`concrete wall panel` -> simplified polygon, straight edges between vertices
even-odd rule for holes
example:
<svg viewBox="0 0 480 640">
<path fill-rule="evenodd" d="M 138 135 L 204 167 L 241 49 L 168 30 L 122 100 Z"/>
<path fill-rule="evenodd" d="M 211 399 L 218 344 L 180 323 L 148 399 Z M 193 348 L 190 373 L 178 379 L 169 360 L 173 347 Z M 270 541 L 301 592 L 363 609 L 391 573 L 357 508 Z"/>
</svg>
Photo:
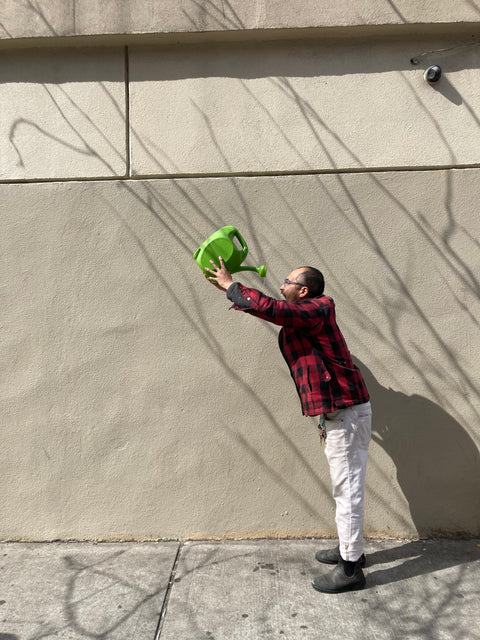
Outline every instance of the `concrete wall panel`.
<svg viewBox="0 0 480 640">
<path fill-rule="evenodd" d="M 150 0 L 142 2 L 122 2 L 118 0 L 106 0 L 105 5 L 109 19 L 105 19 L 99 4 L 92 0 L 80 0 L 76 23 L 79 33 L 95 33 L 109 25 L 109 31 L 122 33 L 139 32 L 145 33 L 164 32 L 226 31 L 291 28 L 381 25 L 419 23 L 463 22 L 478 21 L 480 9 L 470 1 L 460 0 L 454 11 L 450 1 L 433 2 L 428 0 L 420 5 L 412 0 L 401 0 L 394 3 L 386 1 L 357 0 L 354 11 L 349 0 L 334 2 L 327 0 L 298 0 L 294 3 L 288 3 L 281 0 L 236 0 L 229 2 L 218 0 L 173 0 L 161 3 Z"/>
<path fill-rule="evenodd" d="M 185 33 L 316 27 L 465 23 L 478 21 L 480 13 L 478 2 L 471 0 L 457 0 L 454 4 L 449 0 L 425 0 L 420 3 L 416 0 L 356 0 L 354 11 L 350 0 L 296 0 L 295 4 L 280 0 L 189 0 L 104 0 L 100 3 L 95 0 L 0 0 L 0 39 L 10 40 L 31 37 L 54 38 L 58 36 L 110 34 L 166 33 L 170 32 Z"/>
<path fill-rule="evenodd" d="M 0 116 L 0 180 L 83 177 L 125 175 L 126 167 L 126 148 L 124 54 L 123 49 L 109 49 L 102 52 L 90 50 L 28 50 L 4 52 L 2 56 L 3 63 L 0 72 L 0 98 L 2 105 Z"/>
<path fill-rule="evenodd" d="M 131 48 L 130 59 L 132 171 L 138 175 L 322 170 L 393 167 L 424 167 L 478 163 L 480 102 L 478 91 L 478 46 L 470 43 L 438 40 L 398 42 L 334 44 L 291 43 L 255 45 L 214 45 L 149 49 Z M 443 77 L 433 88 L 423 80 L 424 70 L 432 64 L 442 65 Z M 420 61 L 416 66 L 410 62 L 414 56 Z"/>
<path fill-rule="evenodd" d="M 75 0 L 38 0 L 34 2 L 27 0 L 0 0 L 0 38 L 7 40 L 32 37 L 52 38 L 59 35 L 72 35 L 74 31 L 74 16 Z"/>
<path fill-rule="evenodd" d="M 164 537 L 224 535 L 292 535 L 334 532 L 327 465 L 318 442 L 315 420 L 303 418 L 292 382 L 276 345 L 276 328 L 231 310 L 225 297 L 204 280 L 191 255 L 207 235 L 225 223 L 237 224 L 250 245 L 249 264 L 268 264 L 267 281 L 247 273 L 241 279 L 277 296 L 279 284 L 294 266 L 311 263 L 325 271 L 328 292 L 336 299 L 338 318 L 356 358 L 364 367 L 374 406 L 374 439 L 368 475 L 366 532 L 402 534 L 465 531 L 478 536 L 479 419 L 480 357 L 478 342 L 479 292 L 478 223 L 479 170 L 333 175 L 0 185 L 2 329 L 0 394 L 3 442 L 0 452 L 2 511 L 0 534 L 3 538 Z"/>
</svg>

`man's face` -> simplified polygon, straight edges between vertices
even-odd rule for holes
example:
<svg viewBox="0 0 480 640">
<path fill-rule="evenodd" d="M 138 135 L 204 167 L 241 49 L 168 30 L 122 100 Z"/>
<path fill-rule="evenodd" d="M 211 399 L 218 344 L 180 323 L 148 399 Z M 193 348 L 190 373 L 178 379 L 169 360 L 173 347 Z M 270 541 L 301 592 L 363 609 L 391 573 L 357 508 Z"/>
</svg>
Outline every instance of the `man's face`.
<svg viewBox="0 0 480 640">
<path fill-rule="evenodd" d="M 304 269 L 300 268 L 293 271 L 288 275 L 287 279 L 291 283 L 285 283 L 280 287 L 280 291 L 282 295 L 283 295 L 287 302 L 297 302 L 305 298 L 308 293 L 308 289 L 302 284 L 292 284 L 298 282 L 298 276 L 306 270 Z"/>
</svg>

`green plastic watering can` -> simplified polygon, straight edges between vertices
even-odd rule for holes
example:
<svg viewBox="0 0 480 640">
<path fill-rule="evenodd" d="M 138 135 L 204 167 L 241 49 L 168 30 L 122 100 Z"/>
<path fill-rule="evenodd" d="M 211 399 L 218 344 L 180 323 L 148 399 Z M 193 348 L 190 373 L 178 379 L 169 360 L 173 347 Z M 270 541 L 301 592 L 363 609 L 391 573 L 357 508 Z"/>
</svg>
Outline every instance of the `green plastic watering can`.
<svg viewBox="0 0 480 640">
<path fill-rule="evenodd" d="M 242 271 L 255 271 L 262 277 L 266 276 L 267 269 L 265 265 L 259 267 L 245 266 L 241 264 L 246 257 L 248 252 L 248 248 L 240 232 L 234 226 L 224 226 L 209 237 L 197 250 L 193 256 L 200 268 L 204 271 L 212 268 L 210 261 L 212 260 L 218 265 L 218 257 L 222 257 L 226 268 L 231 273 Z M 240 243 L 240 249 L 235 242 L 235 238 Z"/>
</svg>

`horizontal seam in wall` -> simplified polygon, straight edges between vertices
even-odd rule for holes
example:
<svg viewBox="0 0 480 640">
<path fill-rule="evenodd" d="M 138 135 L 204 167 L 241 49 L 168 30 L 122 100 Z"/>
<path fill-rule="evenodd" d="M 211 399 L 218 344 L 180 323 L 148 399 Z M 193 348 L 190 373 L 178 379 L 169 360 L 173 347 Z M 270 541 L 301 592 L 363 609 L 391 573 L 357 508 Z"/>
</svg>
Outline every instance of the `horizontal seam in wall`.
<svg viewBox="0 0 480 640">
<path fill-rule="evenodd" d="M 14 37 L 0 37 L 0 50 L 15 50 L 29 48 L 109 47 L 178 45 L 178 46 L 216 43 L 225 44 L 234 44 L 246 42 L 274 43 L 295 40 L 301 41 L 319 39 L 326 41 L 331 40 L 369 40 L 389 40 L 393 37 L 406 39 L 417 38 L 434 38 L 448 36 L 472 36 L 478 33 L 479 21 L 434 22 L 401 22 L 338 24 L 319 24 L 307 26 L 274 26 L 259 28 L 234 28 L 187 31 L 174 30 L 164 31 L 158 28 L 142 32 L 105 33 L 100 32 L 39 35 L 22 35 Z"/>
<path fill-rule="evenodd" d="M 128 181 L 159 180 L 192 179 L 233 178 L 245 178 L 268 177 L 330 175 L 360 174 L 406 172 L 423 172 L 449 170 L 459 170 L 480 168 L 480 163 L 475 164 L 455 165 L 439 165 L 424 167 L 387 167 L 353 168 L 310 170 L 272 171 L 221 172 L 203 173 L 150 174 L 135 175 L 59 178 L 4 179 L 0 179 L 0 184 L 21 184 L 44 183 L 79 182 Z"/>
</svg>

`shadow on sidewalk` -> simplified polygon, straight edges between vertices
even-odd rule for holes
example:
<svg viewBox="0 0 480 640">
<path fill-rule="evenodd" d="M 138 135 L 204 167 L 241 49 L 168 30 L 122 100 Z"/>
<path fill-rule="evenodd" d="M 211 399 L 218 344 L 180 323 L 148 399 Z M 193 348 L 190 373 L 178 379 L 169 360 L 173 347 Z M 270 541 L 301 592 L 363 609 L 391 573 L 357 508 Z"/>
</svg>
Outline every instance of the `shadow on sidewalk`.
<svg viewBox="0 0 480 640">
<path fill-rule="evenodd" d="M 396 548 L 392 548 L 376 551 L 367 555 L 367 567 L 368 573 L 367 588 L 373 588 L 379 585 L 389 584 L 442 570 L 480 560 L 480 549 L 475 541 L 471 540 L 471 553 L 470 557 L 465 557 L 465 541 L 458 544 L 458 552 L 456 548 L 457 544 L 453 541 L 417 541 L 401 544 Z M 401 560 L 405 561 L 393 567 L 382 568 L 381 565 L 394 563 Z"/>
</svg>

